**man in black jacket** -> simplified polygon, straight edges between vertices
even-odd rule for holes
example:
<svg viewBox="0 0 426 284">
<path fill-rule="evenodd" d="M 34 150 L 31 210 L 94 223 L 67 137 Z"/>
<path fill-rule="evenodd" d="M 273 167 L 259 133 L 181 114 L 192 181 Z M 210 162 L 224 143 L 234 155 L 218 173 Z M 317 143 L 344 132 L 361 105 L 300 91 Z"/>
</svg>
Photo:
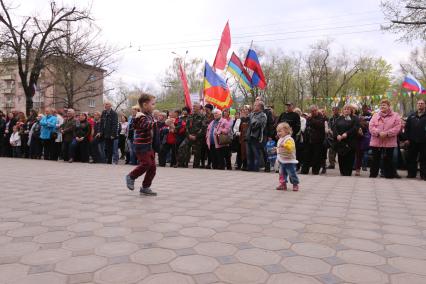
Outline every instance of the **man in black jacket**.
<svg viewBox="0 0 426 284">
<path fill-rule="evenodd" d="M 323 150 L 323 144 L 325 137 L 325 123 L 326 119 L 318 110 L 317 106 L 314 105 L 310 107 L 311 113 L 307 120 L 307 125 L 306 127 L 304 140 L 305 142 L 304 162 L 302 166 L 301 174 L 308 174 L 311 166 L 313 175 L 318 175 L 321 167 Z"/>
<path fill-rule="evenodd" d="M 250 122 L 249 126 L 247 130 L 247 149 L 248 171 L 259 171 L 259 159 L 261 158 L 261 154 L 264 148 L 263 144 L 264 138 L 264 130 L 267 124 L 267 116 L 264 112 L 264 103 L 261 101 L 255 101 L 253 112 L 250 115 Z"/>
<path fill-rule="evenodd" d="M 259 96 L 255 99 L 256 103 L 259 102 L 261 103 L 262 112 L 265 114 L 266 118 L 266 123 L 263 130 L 263 139 L 261 142 L 262 146 L 260 150 L 263 161 L 264 167 L 265 172 L 270 172 L 271 166 L 269 161 L 267 152 L 266 147 L 266 143 L 267 143 L 269 139 L 275 139 L 276 134 L 275 133 L 275 120 L 271 109 L 265 107 L 265 103 L 264 102 L 263 97 Z"/>
<path fill-rule="evenodd" d="M 425 100 L 421 99 L 417 103 L 417 111 L 408 116 L 405 127 L 405 134 L 408 140 L 407 166 L 408 174 L 407 178 L 416 178 L 417 174 L 417 163 L 418 157 L 420 162 L 420 175 L 423 180 L 426 180 L 426 107 Z"/>
<path fill-rule="evenodd" d="M 279 117 L 276 124 L 277 125 L 284 122 L 288 123 L 292 129 L 293 133 L 292 135 L 293 139 L 296 139 L 296 136 L 299 132 L 301 127 L 300 116 L 295 112 L 294 111 L 294 104 L 290 102 L 289 102 L 285 104 L 287 108 L 287 111 L 282 113 Z"/>
<path fill-rule="evenodd" d="M 106 161 L 108 164 L 112 164 L 113 148 L 114 139 L 118 136 L 118 116 L 116 112 L 112 108 L 112 104 L 109 102 L 104 103 L 105 109 L 102 113 L 101 117 L 100 134 L 100 138 L 102 139 L 104 147 L 101 147 L 104 149 L 106 156 Z"/>
</svg>

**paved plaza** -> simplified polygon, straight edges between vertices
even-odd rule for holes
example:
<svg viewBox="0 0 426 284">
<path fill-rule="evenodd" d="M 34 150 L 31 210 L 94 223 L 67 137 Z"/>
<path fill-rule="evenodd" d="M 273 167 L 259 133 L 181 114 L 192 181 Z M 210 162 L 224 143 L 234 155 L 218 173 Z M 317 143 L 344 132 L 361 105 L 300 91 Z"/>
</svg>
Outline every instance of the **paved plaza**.
<svg viewBox="0 0 426 284">
<path fill-rule="evenodd" d="M 370 179 L 366 177 L 339 177 L 335 171 L 328 176 L 302 176 L 301 192 L 275 192 L 277 174 L 166 168 L 159 168 L 153 189 L 159 193 L 158 197 L 140 197 L 137 192 L 130 192 L 124 186 L 124 175 L 132 168 L 128 166 L 97 165 L 13 159 L 0 159 L 0 283 L 60 284 L 65 283 L 140 283 L 144 284 L 265 283 L 271 284 L 360 283 L 426 284 L 426 182 L 418 180 L 398 180 Z"/>
</svg>

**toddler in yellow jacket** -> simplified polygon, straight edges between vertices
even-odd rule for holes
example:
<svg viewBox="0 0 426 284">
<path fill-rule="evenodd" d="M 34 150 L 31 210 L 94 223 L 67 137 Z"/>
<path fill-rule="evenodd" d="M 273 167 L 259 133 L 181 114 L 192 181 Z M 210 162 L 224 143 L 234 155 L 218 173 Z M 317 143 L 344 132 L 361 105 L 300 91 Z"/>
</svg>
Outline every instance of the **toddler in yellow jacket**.
<svg viewBox="0 0 426 284">
<path fill-rule="evenodd" d="M 275 189 L 280 190 L 287 190 L 287 186 L 288 178 L 293 186 L 293 191 L 299 191 L 299 179 L 297 175 L 297 166 L 298 162 L 296 158 L 296 148 L 294 139 L 291 137 L 292 133 L 292 130 L 288 123 L 280 123 L 277 127 L 277 133 L 279 137 L 277 145 L 277 158 L 279 162 L 280 166 L 280 173 L 284 178 L 279 180 L 281 180 L 280 185 Z"/>
</svg>

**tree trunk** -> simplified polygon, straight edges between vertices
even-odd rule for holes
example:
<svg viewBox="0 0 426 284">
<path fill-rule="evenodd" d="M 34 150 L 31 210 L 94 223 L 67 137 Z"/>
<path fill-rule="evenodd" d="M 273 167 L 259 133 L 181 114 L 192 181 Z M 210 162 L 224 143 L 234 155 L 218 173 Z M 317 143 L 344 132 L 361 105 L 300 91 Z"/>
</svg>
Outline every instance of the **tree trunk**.
<svg viewBox="0 0 426 284">
<path fill-rule="evenodd" d="M 25 94 L 26 98 L 26 114 L 27 118 L 30 114 L 30 113 L 33 108 L 33 102 L 32 95 L 29 95 Z"/>
</svg>

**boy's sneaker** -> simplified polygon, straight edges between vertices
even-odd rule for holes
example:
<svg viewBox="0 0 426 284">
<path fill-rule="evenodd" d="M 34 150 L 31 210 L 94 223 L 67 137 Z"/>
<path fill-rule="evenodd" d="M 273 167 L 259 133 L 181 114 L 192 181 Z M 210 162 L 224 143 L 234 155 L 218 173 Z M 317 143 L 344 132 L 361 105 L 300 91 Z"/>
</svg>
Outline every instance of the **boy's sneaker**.
<svg viewBox="0 0 426 284">
<path fill-rule="evenodd" d="M 157 196 L 157 193 L 152 191 L 150 188 L 142 188 L 140 189 L 140 193 L 141 195 L 152 196 Z"/>
<path fill-rule="evenodd" d="M 127 174 L 125 179 L 126 181 L 126 185 L 128 189 L 133 191 L 134 190 L 134 186 L 135 180 L 134 180 L 128 175 Z"/>
<path fill-rule="evenodd" d="M 297 185 L 293 185 L 293 191 L 296 191 L 294 192 L 299 191 L 299 186 Z"/>
<path fill-rule="evenodd" d="M 287 187 L 286 183 L 284 183 L 280 185 L 275 189 L 278 190 L 287 190 Z"/>
</svg>

